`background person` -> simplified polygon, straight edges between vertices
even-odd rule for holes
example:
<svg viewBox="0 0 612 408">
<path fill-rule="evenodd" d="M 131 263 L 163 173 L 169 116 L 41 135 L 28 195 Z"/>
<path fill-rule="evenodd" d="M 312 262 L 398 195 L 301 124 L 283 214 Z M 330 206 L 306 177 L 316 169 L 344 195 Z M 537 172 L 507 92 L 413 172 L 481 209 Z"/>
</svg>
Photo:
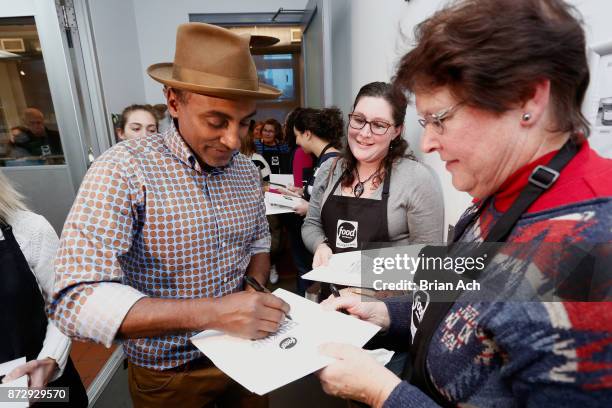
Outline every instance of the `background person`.
<svg viewBox="0 0 612 408">
<path fill-rule="evenodd" d="M 255 121 L 251 120 L 248 131 L 241 136 L 241 141 L 240 152 L 252 161 L 258 169 L 260 173 L 262 181 L 265 182 L 269 181 L 270 169 L 269 165 L 263 157 L 256 150 L 255 142 L 253 133 L 254 131 L 254 127 L 256 126 Z"/>
<path fill-rule="evenodd" d="M 20 158 L 29 156 L 30 154 L 26 147 L 30 141 L 32 137 L 27 127 L 21 126 L 17 126 L 10 129 L 9 144 L 9 149 L 7 157 L 16 158 Z"/>
<path fill-rule="evenodd" d="M 158 131 L 158 120 L 157 116 L 158 112 L 149 105 L 134 104 L 127 107 L 122 111 L 116 131 L 119 141 L 129 140 L 142 137 L 150 136 Z"/>
<path fill-rule="evenodd" d="M 290 158 L 289 153 L 290 153 L 288 145 L 285 143 L 282 128 L 280 124 L 276 119 L 271 118 L 264 121 L 264 122 L 261 132 L 261 144 L 257 145 L 258 149 L 258 153 L 262 155 L 270 167 L 272 174 L 287 174 L 289 171 Z"/>
<path fill-rule="evenodd" d="M 610 277 L 592 281 L 598 266 L 610 274 L 609 245 L 612 241 L 612 160 L 600 158 L 584 138 L 590 128 L 580 110 L 589 80 L 584 34 L 574 8 L 560 0 L 464 0 L 439 11 L 416 28 L 417 45 L 403 57 L 395 77 L 396 85 L 413 93 L 421 124 L 425 127 L 420 146 L 425 153 L 437 152 L 451 174 L 454 187 L 474 197 L 477 202 L 456 224 L 455 241 L 465 243 L 510 242 L 500 257 L 494 257 L 482 274 L 484 281 L 497 283 L 490 299 L 469 291 L 459 292 L 455 302 L 428 302 L 434 291 L 383 302 L 362 302 L 355 295 L 328 300 L 328 307 L 344 309 L 357 317 L 379 324 L 387 333 L 380 340 L 400 350 L 410 350 L 413 371 L 398 377 L 374 362 L 365 353 L 350 346 L 332 345 L 325 352 L 339 359 L 320 373 L 323 387 L 328 393 L 364 401 L 375 407 L 437 406 L 554 407 L 607 407 L 612 399 L 612 384 L 608 381 L 612 364 L 612 309 L 610 300 Z M 576 268 L 568 289 L 588 288 L 586 297 L 567 297 L 556 291 L 557 302 L 513 300 L 512 295 L 532 284 L 537 293 L 546 293 L 569 268 Z M 604 247 L 583 262 L 583 253 L 570 248 L 595 248 Z M 555 182 L 549 175 L 560 173 Z"/>
<path fill-rule="evenodd" d="M 259 121 L 255 123 L 253 130 L 253 136 L 256 144 L 261 142 L 261 137 L 262 137 L 261 133 L 263 126 L 264 123 L 261 121 Z"/>
<path fill-rule="evenodd" d="M 27 149 L 32 156 L 64 155 L 61 144 L 60 135 L 58 131 L 47 128 L 45 124 L 44 114 L 38 109 L 32 107 L 24 109 L 22 116 L 23 124 L 29 131 L 31 137 L 29 142 L 22 147 Z"/>
<path fill-rule="evenodd" d="M 57 327 L 47 319 L 45 312 L 45 302 L 51 298 L 54 279 L 53 263 L 58 245 L 58 238 L 52 227 L 45 218 L 27 210 L 22 197 L 13 187 L 5 176 L 0 171 L 0 260 L 3 283 L 0 287 L 0 304 L 4 310 L 0 319 L 0 330 L 4 333 L 0 337 L 0 364 L 25 356 L 28 363 L 15 368 L 3 378 L 4 383 L 14 380 L 24 375 L 28 376 L 29 387 L 69 387 L 70 407 L 86 407 L 88 403 L 86 392 L 78 374 L 69 356 L 71 345 L 70 339 L 59 331 Z M 65 403 L 50 403 L 52 407 L 65 406 Z"/>
<path fill-rule="evenodd" d="M 315 156 L 317 160 L 315 167 L 303 175 L 305 183 L 303 188 L 292 188 L 293 193 L 300 193 L 302 198 L 301 203 L 295 209 L 297 215 L 294 219 L 289 229 L 293 259 L 298 271 L 297 286 L 297 293 L 304 296 L 308 287 L 312 282 L 303 280 L 301 276 L 312 269 L 312 254 L 304 245 L 301 234 L 303 219 L 308 209 L 308 201 L 318 170 L 322 164 L 328 160 L 338 156 L 344 135 L 344 123 L 341 111 L 337 108 L 314 109 L 310 108 L 298 108 L 289 115 L 285 125 L 287 135 L 291 134 L 305 154 Z"/>
</svg>

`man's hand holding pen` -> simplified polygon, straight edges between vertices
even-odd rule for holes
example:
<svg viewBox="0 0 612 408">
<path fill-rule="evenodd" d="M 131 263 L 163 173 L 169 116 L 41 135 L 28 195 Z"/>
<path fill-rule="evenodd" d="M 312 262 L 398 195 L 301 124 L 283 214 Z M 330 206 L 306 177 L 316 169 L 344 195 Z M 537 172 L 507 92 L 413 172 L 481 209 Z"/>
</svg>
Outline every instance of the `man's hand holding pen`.
<svg viewBox="0 0 612 408">
<path fill-rule="evenodd" d="M 215 306 L 213 323 L 210 328 L 222 331 L 228 334 L 251 339 L 263 338 L 277 331 L 289 312 L 290 308 L 286 302 L 270 293 L 259 291 L 244 291 L 221 297 Z"/>
</svg>

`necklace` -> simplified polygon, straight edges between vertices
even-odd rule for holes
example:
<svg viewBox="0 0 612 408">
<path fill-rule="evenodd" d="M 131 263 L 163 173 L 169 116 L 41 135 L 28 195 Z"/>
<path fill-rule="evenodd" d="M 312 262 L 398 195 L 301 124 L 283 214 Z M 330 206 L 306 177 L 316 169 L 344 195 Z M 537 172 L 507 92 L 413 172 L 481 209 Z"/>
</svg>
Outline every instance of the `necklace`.
<svg viewBox="0 0 612 408">
<path fill-rule="evenodd" d="M 378 170 L 371 174 L 368 178 L 363 181 L 361 181 L 358 170 L 356 170 L 357 174 L 358 183 L 354 186 L 353 191 L 354 196 L 358 198 L 362 195 L 365 189 L 364 184 L 371 180 L 374 176 L 378 175 L 380 169 L 378 169 Z"/>
</svg>

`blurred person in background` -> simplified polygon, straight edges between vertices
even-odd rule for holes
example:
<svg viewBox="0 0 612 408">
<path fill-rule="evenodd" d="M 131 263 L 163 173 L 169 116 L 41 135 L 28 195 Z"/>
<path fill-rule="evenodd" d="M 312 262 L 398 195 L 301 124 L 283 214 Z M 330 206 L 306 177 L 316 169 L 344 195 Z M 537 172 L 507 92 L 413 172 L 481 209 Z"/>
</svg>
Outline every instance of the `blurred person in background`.
<svg viewBox="0 0 612 408">
<path fill-rule="evenodd" d="M 25 375 L 28 376 L 29 387 L 69 387 L 70 407 L 87 407 L 88 399 L 82 382 L 70 358 L 71 340 L 65 335 L 46 317 L 45 308 L 52 296 L 54 279 L 53 265 L 59 241 L 55 231 L 45 218 L 28 210 L 24 203 L 23 198 L 14 188 L 0 171 L 0 262 L 2 273 L 2 285 L 0 285 L 0 301 L 3 311 L 0 315 L 0 364 L 25 356 L 27 360 L 26 364 L 16 367 L 3 378 L 2 382 L 7 383 Z M 66 403 L 45 403 L 45 406 L 59 407 L 66 406 Z"/>
<path fill-rule="evenodd" d="M 249 130 L 241 136 L 241 141 L 240 152 L 252 161 L 258 169 L 260 173 L 263 182 L 269 182 L 270 168 L 268 164 L 264 158 L 256 151 L 254 136 L 254 129 L 256 125 L 256 122 L 252 120 L 249 125 Z"/>
<path fill-rule="evenodd" d="M 117 126 L 116 131 L 119 141 L 129 140 L 142 137 L 149 136 L 158 132 L 158 120 L 157 116 L 158 112 L 149 105 L 134 104 L 127 107 L 122 111 L 119 122 Z"/>
<path fill-rule="evenodd" d="M 27 128 L 30 136 L 30 140 L 21 146 L 29 151 L 31 156 L 63 155 L 59 131 L 46 128 L 44 115 L 39 109 L 33 108 L 26 108 L 23 112 L 22 116 L 23 126 Z"/>
<path fill-rule="evenodd" d="M 261 144 L 257 144 L 258 153 L 262 155 L 270 167 L 272 174 L 288 174 L 290 171 L 290 153 L 289 148 L 285 141 L 281 124 L 275 119 L 271 118 L 266 120 L 265 119 L 261 132 Z"/>
</svg>

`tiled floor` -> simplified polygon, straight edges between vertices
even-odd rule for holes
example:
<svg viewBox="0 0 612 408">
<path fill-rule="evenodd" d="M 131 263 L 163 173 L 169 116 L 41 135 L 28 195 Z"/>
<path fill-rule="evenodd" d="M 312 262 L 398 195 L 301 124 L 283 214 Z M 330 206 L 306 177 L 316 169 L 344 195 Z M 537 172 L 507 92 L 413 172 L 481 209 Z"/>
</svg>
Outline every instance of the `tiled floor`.
<svg viewBox="0 0 612 408">
<path fill-rule="evenodd" d="M 98 373 L 102 368 L 117 346 L 116 345 L 109 349 L 108 349 L 101 345 L 94 343 L 89 343 L 77 341 L 73 341 L 71 357 L 86 389 L 90 386 Z"/>
</svg>

